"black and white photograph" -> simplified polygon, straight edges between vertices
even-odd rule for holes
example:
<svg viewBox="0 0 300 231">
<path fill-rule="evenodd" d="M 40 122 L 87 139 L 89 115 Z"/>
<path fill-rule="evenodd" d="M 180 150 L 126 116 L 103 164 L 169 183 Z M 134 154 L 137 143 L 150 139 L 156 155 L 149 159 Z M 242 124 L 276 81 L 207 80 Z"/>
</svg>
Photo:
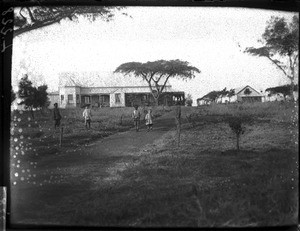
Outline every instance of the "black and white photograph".
<svg viewBox="0 0 300 231">
<path fill-rule="evenodd" d="M 9 205 L 9 225 L 17 227 L 62 227 L 189 228 L 231 228 L 293 226 L 298 224 L 299 138 L 298 130 L 299 92 L 299 12 L 241 7 L 140 6 L 60 5 L 37 5 L 14 7 L 13 37 L 11 63 L 11 85 L 9 165 Z"/>
</svg>

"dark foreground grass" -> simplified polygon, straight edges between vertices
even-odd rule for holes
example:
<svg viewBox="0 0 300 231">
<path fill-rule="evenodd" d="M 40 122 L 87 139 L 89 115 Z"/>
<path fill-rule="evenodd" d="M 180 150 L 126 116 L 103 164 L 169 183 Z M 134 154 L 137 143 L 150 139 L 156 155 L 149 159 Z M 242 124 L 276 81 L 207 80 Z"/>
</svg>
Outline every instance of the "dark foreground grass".
<svg viewBox="0 0 300 231">
<path fill-rule="evenodd" d="M 238 154 L 235 150 L 234 135 L 222 118 L 222 114 L 211 115 L 201 109 L 188 109 L 182 113 L 198 113 L 193 125 L 183 124 L 180 148 L 175 148 L 175 130 L 168 132 L 159 140 L 128 156 L 108 156 L 98 159 L 81 150 L 75 150 L 70 156 L 67 152 L 72 148 L 62 147 L 57 155 L 51 155 L 27 156 L 36 168 L 31 170 L 35 184 L 17 181 L 17 197 L 24 201 L 30 199 L 27 203 L 15 203 L 16 209 L 23 211 L 23 219 L 13 218 L 23 224 L 49 224 L 91 226 L 179 227 L 234 227 L 295 225 L 298 221 L 298 168 L 297 129 L 290 120 L 273 120 L 272 114 L 275 110 L 255 119 L 253 123 L 246 127 L 246 132 L 241 139 L 241 150 Z M 77 165 L 68 165 L 68 161 Z M 39 165 L 34 165 L 38 158 Z M 59 162 L 59 170 L 55 164 Z M 108 171 L 111 167 L 115 171 Z"/>
</svg>

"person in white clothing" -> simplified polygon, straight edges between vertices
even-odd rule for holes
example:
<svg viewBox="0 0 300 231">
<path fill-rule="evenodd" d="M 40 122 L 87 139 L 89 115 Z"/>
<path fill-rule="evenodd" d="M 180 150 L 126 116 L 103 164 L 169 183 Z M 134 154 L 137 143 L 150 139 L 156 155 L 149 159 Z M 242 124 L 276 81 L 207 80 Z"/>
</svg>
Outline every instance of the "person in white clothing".
<svg viewBox="0 0 300 231">
<path fill-rule="evenodd" d="M 83 112 L 83 116 L 85 120 L 85 126 L 86 128 L 90 128 L 91 126 L 91 116 L 92 118 L 91 109 L 90 110 L 89 106 L 86 106 L 84 111 Z"/>
<path fill-rule="evenodd" d="M 153 123 L 152 118 L 153 118 L 152 114 L 152 110 L 150 109 L 149 108 L 148 112 L 145 117 L 146 125 L 148 128 L 147 132 L 148 131 L 152 130 Z"/>
<path fill-rule="evenodd" d="M 132 117 L 134 121 L 134 125 L 137 132 L 139 131 L 140 115 L 140 113 L 138 109 L 138 108 L 137 104 L 134 108 L 135 108 L 132 114 Z"/>
</svg>

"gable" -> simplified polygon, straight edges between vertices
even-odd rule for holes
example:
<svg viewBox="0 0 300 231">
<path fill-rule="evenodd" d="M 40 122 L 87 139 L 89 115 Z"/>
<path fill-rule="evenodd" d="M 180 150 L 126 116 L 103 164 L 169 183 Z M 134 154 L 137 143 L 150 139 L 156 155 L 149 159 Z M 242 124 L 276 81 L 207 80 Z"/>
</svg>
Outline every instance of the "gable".
<svg viewBox="0 0 300 231">
<path fill-rule="evenodd" d="M 262 94 L 250 86 L 248 85 L 242 88 L 236 88 L 235 90 L 235 94 L 241 96 L 262 96 Z M 246 89 L 248 89 L 252 92 L 250 94 L 246 94 L 244 93 Z"/>
</svg>

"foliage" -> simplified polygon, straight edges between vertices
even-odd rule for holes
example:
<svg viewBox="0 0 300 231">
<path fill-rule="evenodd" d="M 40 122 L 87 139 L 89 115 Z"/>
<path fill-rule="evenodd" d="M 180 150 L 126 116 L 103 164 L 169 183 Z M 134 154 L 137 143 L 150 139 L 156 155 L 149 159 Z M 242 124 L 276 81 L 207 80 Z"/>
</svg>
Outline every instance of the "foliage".
<svg viewBox="0 0 300 231">
<path fill-rule="evenodd" d="M 220 95 L 220 91 L 212 91 L 210 92 L 201 98 L 202 99 L 207 99 L 211 101 L 215 101 Z"/>
<path fill-rule="evenodd" d="M 228 96 L 226 95 L 230 92 L 226 89 L 226 86 L 224 89 L 219 92 L 221 93 L 219 93 L 221 97 L 223 97 Z"/>
<path fill-rule="evenodd" d="M 192 106 L 193 100 L 191 94 L 187 94 L 187 96 L 185 100 L 186 105 L 188 106 Z"/>
<path fill-rule="evenodd" d="M 16 94 L 13 90 L 11 86 L 11 104 L 16 98 Z"/>
<path fill-rule="evenodd" d="M 244 94 L 249 95 L 253 92 L 248 88 L 246 88 L 244 92 Z"/>
<path fill-rule="evenodd" d="M 291 91 L 293 88 L 294 82 L 296 75 L 296 67 L 299 63 L 298 64 L 299 30 L 299 17 L 295 15 L 292 19 L 292 22 L 287 22 L 286 18 L 280 17 L 272 17 L 267 23 L 267 25 L 260 41 L 264 45 L 258 48 L 251 47 L 245 48 L 245 52 L 255 56 L 264 57 L 268 58 L 274 65 L 281 70 L 284 74 L 291 82 Z M 291 94 L 292 98 L 294 96 Z"/>
<path fill-rule="evenodd" d="M 235 90 L 234 89 L 230 89 L 228 92 L 227 96 L 229 97 L 229 102 L 231 98 L 231 97 L 235 95 Z"/>
<path fill-rule="evenodd" d="M 23 100 L 18 104 L 20 105 L 24 105 L 26 109 L 29 108 L 33 108 L 35 105 L 34 101 L 35 89 L 32 85 L 32 82 L 28 79 L 28 75 L 26 75 L 20 80 L 19 85 L 18 95 L 21 100 Z"/>
<path fill-rule="evenodd" d="M 185 61 L 177 60 L 168 60 L 170 61 L 163 60 L 159 60 L 151 62 L 142 63 L 138 62 L 132 62 L 124 63 L 117 67 L 114 73 L 121 73 L 125 75 L 133 75 L 136 77 L 141 78 L 147 82 L 150 90 L 155 100 L 156 104 L 158 104 L 158 100 L 165 88 L 167 83 L 170 78 L 176 78 L 180 79 L 185 80 L 191 79 L 195 77 L 195 73 L 200 73 L 200 70 L 193 66 L 189 65 L 189 63 Z"/>
<path fill-rule="evenodd" d="M 37 107 L 41 107 L 40 108 L 44 107 L 48 107 L 50 104 L 50 100 L 49 102 L 47 90 L 48 89 L 47 85 L 40 85 L 42 86 L 38 86 L 36 92 L 35 98 L 36 98 Z"/>
<path fill-rule="evenodd" d="M 234 95 L 234 91 L 232 88 L 233 92 L 228 91 L 226 87 L 223 90 L 219 91 L 212 91 L 202 97 L 201 99 L 212 101 L 215 102 L 219 97 L 223 98 L 222 97 L 228 96 L 229 93 Z"/>
<path fill-rule="evenodd" d="M 287 85 L 278 86 L 274 87 L 267 88 L 265 91 L 269 92 L 268 96 L 269 96 L 281 93 L 282 94 L 283 94 L 285 98 L 291 94 L 291 90 L 290 92 L 291 86 L 287 84 Z M 298 85 L 295 85 L 294 87 L 294 91 L 296 91 L 298 87 Z"/>
<path fill-rule="evenodd" d="M 115 10 L 120 10 L 124 7 L 119 7 L 111 6 L 113 7 L 101 6 L 56 6 L 44 6 L 40 5 L 32 7 L 23 6 L 16 10 L 15 11 L 15 16 L 14 23 L 15 21 L 14 37 L 22 34 L 26 32 L 30 31 L 60 22 L 65 19 L 68 19 L 72 21 L 78 21 L 79 16 L 82 15 L 90 21 L 94 21 L 98 18 L 107 21 L 111 21 L 115 14 Z M 46 0 L 40 1 L 42 4 Z"/>
<path fill-rule="evenodd" d="M 247 116 L 231 116 L 226 119 L 228 123 L 228 124 L 231 129 L 236 135 L 237 143 L 236 142 L 237 150 L 238 152 L 240 149 L 239 143 L 240 139 L 240 136 L 244 133 L 246 129 L 244 125 L 245 123 L 249 123 L 252 121 L 251 117 Z"/>
<path fill-rule="evenodd" d="M 239 117 L 229 117 L 228 119 L 228 123 L 231 129 L 238 135 L 240 135 L 244 133 L 245 132 L 245 128 L 242 125 L 242 119 Z"/>
<path fill-rule="evenodd" d="M 19 84 L 19 88 L 18 95 L 21 100 L 22 101 L 18 104 L 20 105 L 24 105 L 25 109 L 29 109 L 32 113 L 32 117 L 34 117 L 33 113 L 33 109 L 43 108 L 44 107 L 49 105 L 47 89 L 47 85 L 38 86 L 37 88 L 33 86 L 32 87 L 32 82 L 28 79 L 28 75 L 26 75 L 20 80 Z"/>
</svg>

